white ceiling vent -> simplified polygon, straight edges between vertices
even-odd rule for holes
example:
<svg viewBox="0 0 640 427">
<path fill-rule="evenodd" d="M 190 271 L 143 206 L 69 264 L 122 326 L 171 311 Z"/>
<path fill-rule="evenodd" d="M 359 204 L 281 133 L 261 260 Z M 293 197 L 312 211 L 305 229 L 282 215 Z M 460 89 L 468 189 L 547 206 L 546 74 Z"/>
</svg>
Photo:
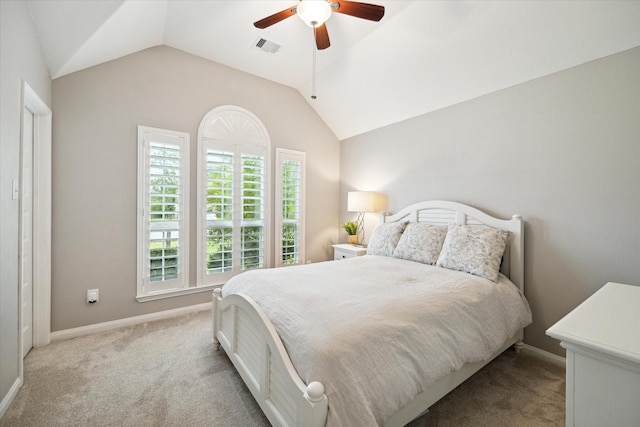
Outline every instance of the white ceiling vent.
<svg viewBox="0 0 640 427">
<path fill-rule="evenodd" d="M 263 38 L 259 38 L 255 45 L 255 47 L 263 51 L 268 53 L 275 54 L 279 51 L 282 46 L 278 44 Z"/>
</svg>

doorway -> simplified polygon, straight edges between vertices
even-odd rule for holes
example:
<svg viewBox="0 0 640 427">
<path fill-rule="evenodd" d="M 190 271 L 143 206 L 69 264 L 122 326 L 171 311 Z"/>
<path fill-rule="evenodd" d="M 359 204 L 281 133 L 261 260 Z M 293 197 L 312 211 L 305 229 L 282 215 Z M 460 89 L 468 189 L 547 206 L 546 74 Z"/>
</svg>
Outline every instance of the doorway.
<svg viewBox="0 0 640 427">
<path fill-rule="evenodd" d="M 32 347 L 46 346 L 50 341 L 51 321 L 51 186 L 52 179 L 51 169 L 51 127 L 52 112 L 27 82 L 22 81 L 22 104 L 20 167 L 19 206 L 20 213 L 19 238 L 19 324 L 20 328 L 19 343 L 22 359 Z M 20 367 L 20 378 L 24 374 L 22 361 Z"/>
<path fill-rule="evenodd" d="M 22 146 L 20 178 L 20 270 L 21 302 L 22 306 L 21 313 L 22 355 L 23 359 L 33 347 L 33 218 L 33 154 L 34 140 L 33 136 L 34 114 L 26 106 L 23 110 L 22 131 Z"/>
</svg>

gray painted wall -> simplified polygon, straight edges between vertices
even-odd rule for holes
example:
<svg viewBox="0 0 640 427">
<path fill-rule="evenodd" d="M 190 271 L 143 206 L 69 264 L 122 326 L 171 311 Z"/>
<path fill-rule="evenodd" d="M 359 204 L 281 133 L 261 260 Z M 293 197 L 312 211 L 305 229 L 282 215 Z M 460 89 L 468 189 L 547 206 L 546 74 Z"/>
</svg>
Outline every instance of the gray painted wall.
<svg viewBox="0 0 640 427">
<path fill-rule="evenodd" d="M 546 337 L 545 330 L 609 281 L 640 285 L 640 77 L 640 47 L 346 140 L 341 143 L 341 220 L 346 220 L 346 192 L 353 189 L 377 190 L 388 195 L 391 213 L 420 200 L 443 199 L 463 202 L 504 218 L 517 213 L 525 218 L 525 288 L 533 313 L 533 324 L 526 329 L 525 342 L 553 353 L 564 354 L 556 340 Z"/>
<path fill-rule="evenodd" d="M 190 282 L 195 284 L 195 204 L 197 130 L 203 116 L 213 108 L 228 104 L 240 106 L 254 113 L 265 125 L 270 135 L 272 145 L 307 152 L 307 259 L 315 262 L 332 258 L 331 244 L 336 242 L 339 210 L 339 141 L 297 91 L 165 46 L 160 46 L 53 80 L 53 151 L 52 330 L 56 331 L 210 301 L 210 292 L 141 303 L 136 302 L 136 212 L 137 124 L 187 132 L 191 135 L 191 208 Z M 86 289 L 100 288 L 100 302 L 91 306 L 85 303 Z"/>
<path fill-rule="evenodd" d="M 28 10 L 27 2 L 2 0 L 0 4 L 0 189 L 0 393 L 0 402 L 6 401 L 7 395 L 19 376 L 19 367 L 20 355 L 18 329 L 18 252 L 19 200 L 12 200 L 11 181 L 19 179 L 21 120 L 21 81 L 25 80 L 46 104 L 51 105 L 51 82 Z"/>
</svg>

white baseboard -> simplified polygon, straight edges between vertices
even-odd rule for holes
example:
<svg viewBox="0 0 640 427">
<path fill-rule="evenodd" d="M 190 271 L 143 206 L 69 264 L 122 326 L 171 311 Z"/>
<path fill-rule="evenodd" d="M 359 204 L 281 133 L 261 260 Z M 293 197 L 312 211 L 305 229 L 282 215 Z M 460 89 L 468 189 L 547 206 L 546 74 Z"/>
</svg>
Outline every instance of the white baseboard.
<svg viewBox="0 0 640 427">
<path fill-rule="evenodd" d="M 17 378 L 12 386 L 6 395 L 5 395 L 0 403 L 0 418 L 1 420 L 6 411 L 17 395 L 23 383 L 21 378 Z"/>
<path fill-rule="evenodd" d="M 562 367 L 566 367 L 566 358 L 549 352 L 527 344 L 523 344 L 522 351 L 527 352 L 536 356 L 542 359 Z"/>
<path fill-rule="evenodd" d="M 51 333 L 51 341 L 59 341 L 104 331 L 131 326 L 148 322 L 166 319 L 190 313 L 207 310 L 211 310 L 212 303 L 208 302 L 174 309 L 121 319 L 69 329 L 57 331 Z"/>
</svg>

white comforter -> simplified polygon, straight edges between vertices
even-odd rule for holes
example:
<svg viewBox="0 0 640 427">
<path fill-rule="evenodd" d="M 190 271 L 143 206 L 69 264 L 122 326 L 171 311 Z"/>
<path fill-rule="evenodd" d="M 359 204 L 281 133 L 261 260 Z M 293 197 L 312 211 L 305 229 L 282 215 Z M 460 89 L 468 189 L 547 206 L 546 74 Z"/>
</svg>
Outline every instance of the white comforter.
<svg viewBox="0 0 640 427">
<path fill-rule="evenodd" d="M 497 284 L 468 274 L 389 257 L 368 255 L 360 257 L 294 267 L 245 272 L 229 281 L 223 288 L 223 295 L 240 293 L 250 297 L 260 305 L 278 332 L 298 373 L 304 382 L 322 381 L 329 400 L 328 426 L 364 426 L 383 425 L 387 419 L 440 378 L 469 362 L 485 360 L 519 330 L 531 322 L 531 314 L 528 304 L 517 288 L 501 274 Z"/>
</svg>

